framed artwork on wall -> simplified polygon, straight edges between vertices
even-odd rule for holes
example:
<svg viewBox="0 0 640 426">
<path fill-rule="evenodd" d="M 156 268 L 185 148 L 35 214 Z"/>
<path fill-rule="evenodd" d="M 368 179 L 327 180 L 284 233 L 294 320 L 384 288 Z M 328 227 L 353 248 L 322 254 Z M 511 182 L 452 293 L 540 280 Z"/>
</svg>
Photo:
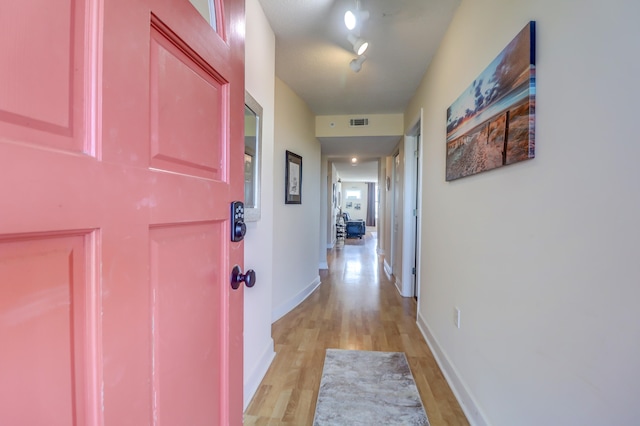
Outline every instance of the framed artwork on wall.
<svg viewBox="0 0 640 426">
<path fill-rule="evenodd" d="M 337 196 L 336 183 L 333 183 L 332 190 L 332 202 L 334 207 L 336 206 L 337 202 Z"/>
<path fill-rule="evenodd" d="M 285 165 L 285 204 L 301 204 L 302 188 L 302 157 L 287 150 L 286 152 Z"/>
<path fill-rule="evenodd" d="M 446 171 L 446 180 L 449 181 L 518 162 L 535 158 L 535 99 L 536 89 L 535 44 L 535 22 L 531 21 L 525 27 L 447 110 Z"/>
</svg>

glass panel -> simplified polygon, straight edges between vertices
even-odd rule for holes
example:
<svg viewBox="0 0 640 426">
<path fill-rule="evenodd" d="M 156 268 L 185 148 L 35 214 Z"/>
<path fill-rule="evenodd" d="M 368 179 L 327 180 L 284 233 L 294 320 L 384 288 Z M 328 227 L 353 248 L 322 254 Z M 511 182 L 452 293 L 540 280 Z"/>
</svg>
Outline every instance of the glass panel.
<svg viewBox="0 0 640 426">
<path fill-rule="evenodd" d="M 190 2 L 212 27 L 213 29 L 217 31 L 216 14 L 215 4 L 215 0 L 189 0 Z"/>
<path fill-rule="evenodd" d="M 349 199 L 361 199 L 361 190 L 353 189 L 347 189 L 346 192 L 346 198 Z"/>
</svg>

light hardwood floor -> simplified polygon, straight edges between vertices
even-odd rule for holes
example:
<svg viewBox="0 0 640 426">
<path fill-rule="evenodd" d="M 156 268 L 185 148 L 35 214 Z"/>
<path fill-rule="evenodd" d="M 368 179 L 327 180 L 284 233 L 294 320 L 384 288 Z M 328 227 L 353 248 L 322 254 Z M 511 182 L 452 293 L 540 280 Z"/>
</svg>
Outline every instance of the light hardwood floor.
<svg viewBox="0 0 640 426">
<path fill-rule="evenodd" d="M 321 271 L 322 284 L 309 298 L 273 325 L 272 330 L 277 355 L 245 413 L 245 425 L 312 425 L 326 348 L 332 348 L 399 352 L 405 352 L 431 425 L 468 425 L 467 420 L 437 365 L 416 324 L 416 304 L 413 298 L 402 298 L 384 272 L 381 261 L 375 253 L 376 240 L 369 232 L 363 240 L 350 240 L 342 247 L 332 249 L 329 253 L 329 271 Z"/>
</svg>

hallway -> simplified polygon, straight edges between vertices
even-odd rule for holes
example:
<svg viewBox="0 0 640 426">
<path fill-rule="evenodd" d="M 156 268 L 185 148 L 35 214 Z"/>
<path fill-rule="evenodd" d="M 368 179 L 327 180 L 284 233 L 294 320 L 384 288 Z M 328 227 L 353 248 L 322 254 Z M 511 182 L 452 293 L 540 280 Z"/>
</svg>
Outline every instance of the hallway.
<svg viewBox="0 0 640 426">
<path fill-rule="evenodd" d="M 381 261 L 376 254 L 375 233 L 368 232 L 363 240 L 347 240 L 346 244 L 330 250 L 328 254 L 329 271 L 321 271 L 322 284 L 309 298 L 273 325 L 272 330 L 277 355 L 245 413 L 245 425 L 312 425 L 326 348 L 400 352 L 405 352 L 432 426 L 445 425 L 466 425 L 468 422 L 438 367 L 416 324 L 416 304 L 414 299 L 402 298 L 384 272 Z"/>
</svg>

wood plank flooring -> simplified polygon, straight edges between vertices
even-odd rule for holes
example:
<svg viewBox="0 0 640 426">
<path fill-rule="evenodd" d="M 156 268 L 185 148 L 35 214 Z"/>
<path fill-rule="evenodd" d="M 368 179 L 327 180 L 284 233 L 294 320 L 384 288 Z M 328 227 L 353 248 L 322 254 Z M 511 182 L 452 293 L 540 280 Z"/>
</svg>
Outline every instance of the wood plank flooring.
<svg viewBox="0 0 640 426">
<path fill-rule="evenodd" d="M 437 365 L 416 324 L 416 304 L 413 298 L 402 298 L 385 274 L 380 260 L 375 253 L 376 240 L 369 232 L 363 242 L 348 240 L 344 246 L 332 249 L 329 253 L 329 270 L 321 272 L 322 284 L 309 298 L 273 325 L 272 330 L 277 355 L 245 413 L 244 419 L 245 425 L 312 425 L 326 349 L 331 348 L 399 352 L 405 352 L 430 422 L 431 426 L 469 424 Z"/>
</svg>

